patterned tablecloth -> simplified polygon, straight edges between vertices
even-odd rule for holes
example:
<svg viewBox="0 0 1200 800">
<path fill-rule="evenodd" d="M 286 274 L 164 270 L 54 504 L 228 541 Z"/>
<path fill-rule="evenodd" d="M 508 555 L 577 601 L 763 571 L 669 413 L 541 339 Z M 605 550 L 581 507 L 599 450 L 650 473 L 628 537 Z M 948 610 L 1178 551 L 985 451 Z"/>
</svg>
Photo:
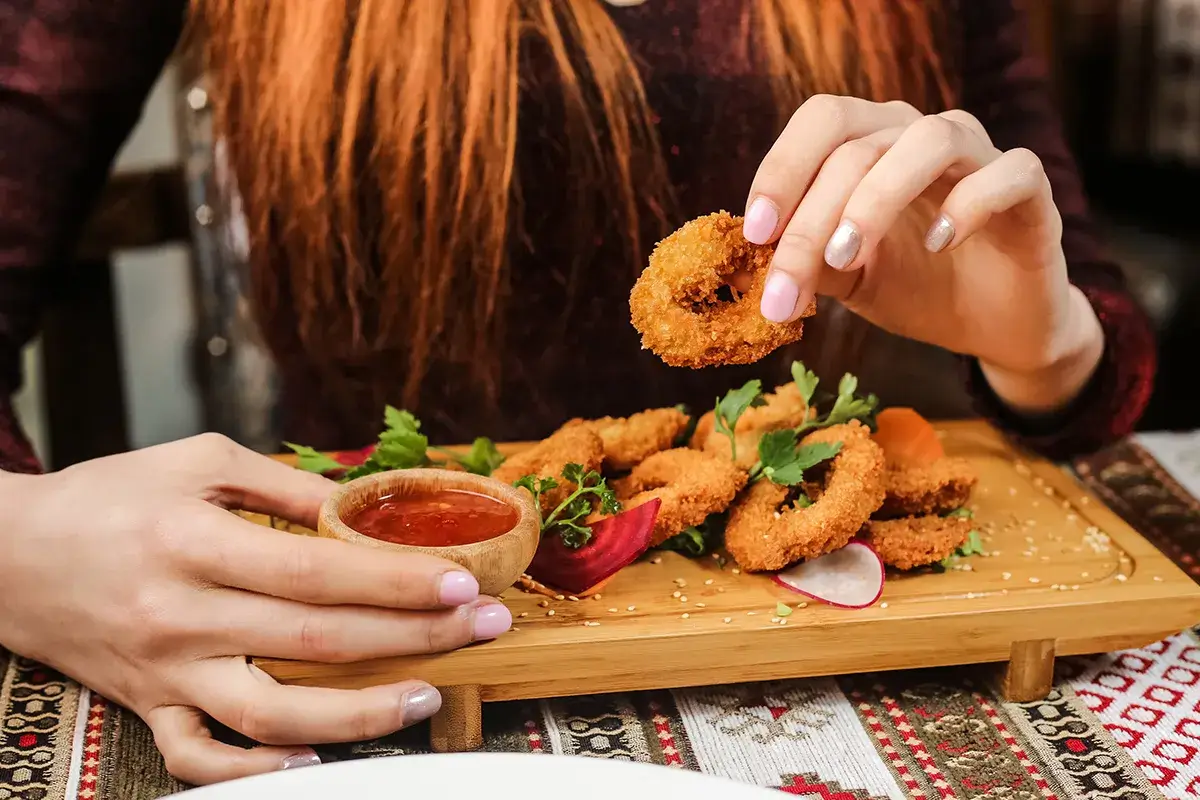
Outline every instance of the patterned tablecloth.
<svg viewBox="0 0 1200 800">
<path fill-rule="evenodd" d="M 1200 798 L 1200 635 L 1190 630 L 1141 650 L 1060 661 L 1056 691 L 1046 701 L 1016 705 L 1000 700 L 996 668 L 977 667 L 485 705 L 486 749 L 638 760 L 721 775 L 819 800 L 894 798 L 1030 800 L 1037 798 Z M 184 788 L 168 777 L 148 731 L 138 718 L 40 665 L 0 653 L 0 800 L 139 800 L 164 796 Z M 1077 474 L 1116 510 L 1200 581 L 1200 434 L 1145 435 L 1074 465 Z M 419 728 L 377 741 L 322 749 L 325 760 L 420 752 L 429 733 Z"/>
</svg>

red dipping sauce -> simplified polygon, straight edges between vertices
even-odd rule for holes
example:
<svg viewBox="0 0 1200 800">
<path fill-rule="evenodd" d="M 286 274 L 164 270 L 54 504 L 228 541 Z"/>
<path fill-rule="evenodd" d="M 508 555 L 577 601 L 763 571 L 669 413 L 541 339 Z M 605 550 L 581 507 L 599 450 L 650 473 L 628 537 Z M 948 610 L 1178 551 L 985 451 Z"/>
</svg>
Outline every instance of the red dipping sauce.
<svg viewBox="0 0 1200 800">
<path fill-rule="evenodd" d="M 518 521 L 518 512 L 506 503 L 488 496 L 469 491 L 452 489 L 383 497 L 364 507 L 345 520 L 348 526 L 363 535 L 379 540 L 402 545 L 426 547 L 444 547 L 476 543 L 497 537 L 511 530 Z"/>
</svg>

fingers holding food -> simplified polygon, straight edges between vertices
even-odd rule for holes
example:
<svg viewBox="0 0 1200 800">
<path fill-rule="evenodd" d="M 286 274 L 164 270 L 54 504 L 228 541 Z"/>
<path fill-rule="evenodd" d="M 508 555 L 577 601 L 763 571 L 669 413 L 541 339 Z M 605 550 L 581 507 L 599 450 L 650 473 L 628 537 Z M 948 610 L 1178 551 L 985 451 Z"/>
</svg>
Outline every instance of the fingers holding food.
<svg viewBox="0 0 1200 800">
<path fill-rule="evenodd" d="M 563 427 L 587 426 L 601 438 L 604 450 L 603 461 L 606 468 L 613 471 L 628 471 L 653 454 L 672 448 L 689 423 L 689 416 L 678 408 L 662 408 L 646 410 L 623 418 L 606 417 L 594 420 L 573 420 Z"/>
<path fill-rule="evenodd" d="M 742 499 L 732 507 L 726 529 L 726 547 L 744 569 L 754 572 L 780 570 L 797 561 L 814 558 L 841 548 L 850 542 L 883 502 L 885 464 L 882 450 L 871 440 L 869 429 L 856 421 L 819 430 L 804 438 L 802 445 L 842 442 L 842 447 L 831 463 L 819 497 L 810 503 L 799 489 L 784 487 L 764 479 L 755 483 Z"/>
<path fill-rule="evenodd" d="M 868 522 L 864 529 L 866 539 L 874 548 L 886 565 L 901 570 L 908 570 L 941 562 L 956 552 L 966 541 L 972 529 L 972 522 L 967 518 L 952 516 L 948 518 L 933 514 Z"/>
<path fill-rule="evenodd" d="M 688 448 L 678 448 L 654 454 L 635 467 L 628 476 L 615 482 L 613 487 L 625 508 L 634 508 L 657 498 L 662 501 L 652 538 L 652 546 L 656 546 L 692 526 L 701 524 L 712 514 L 726 511 L 746 484 L 748 475 L 728 460 Z"/>
<path fill-rule="evenodd" d="M 890 467 L 885 477 L 886 497 L 877 517 L 888 518 L 944 513 L 961 507 L 967 503 L 978 480 L 978 475 L 968 460 L 958 458 L 946 457 L 924 466 Z"/>
<path fill-rule="evenodd" d="M 756 362 L 779 347 L 800 340 L 803 330 L 803 318 L 815 314 L 815 301 L 790 323 L 774 324 L 761 317 L 759 310 L 773 247 L 748 243 L 742 232 L 742 220 L 724 211 L 690 221 L 658 244 L 630 294 L 631 321 L 642 336 L 642 344 L 671 366 L 698 368 L 718 364 L 744 364 Z M 739 277 L 749 277 L 748 289 L 741 296 L 731 285 Z"/>
</svg>

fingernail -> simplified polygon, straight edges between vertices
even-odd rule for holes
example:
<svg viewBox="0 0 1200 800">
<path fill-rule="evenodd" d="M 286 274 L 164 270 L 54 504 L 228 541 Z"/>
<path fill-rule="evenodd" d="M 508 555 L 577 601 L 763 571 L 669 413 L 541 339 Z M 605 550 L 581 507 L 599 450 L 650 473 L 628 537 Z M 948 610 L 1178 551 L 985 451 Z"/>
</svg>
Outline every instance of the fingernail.
<svg viewBox="0 0 1200 800">
<path fill-rule="evenodd" d="M 925 247 L 930 251 L 936 253 L 941 251 L 954 239 L 955 229 L 953 222 L 946 215 L 939 215 L 930 228 L 925 239 Z"/>
<path fill-rule="evenodd" d="M 764 288 L 760 307 L 761 315 L 769 321 L 776 323 L 786 322 L 794 313 L 799 295 L 799 290 L 796 284 L 787 274 L 774 269 L 768 276 Z"/>
<path fill-rule="evenodd" d="M 281 763 L 280 769 L 283 770 L 300 768 L 319 765 L 321 764 L 321 760 L 317 753 L 310 750 L 285 757 Z"/>
<path fill-rule="evenodd" d="M 861 234 L 857 227 L 851 221 L 843 221 L 829 239 L 824 252 L 824 259 L 830 267 L 839 270 L 845 269 L 852 264 L 859 251 L 862 239 Z"/>
<path fill-rule="evenodd" d="M 437 689 L 431 686 L 425 686 L 407 693 L 402 699 L 402 712 L 403 722 L 405 726 L 428 719 L 439 711 L 442 703 L 442 698 Z"/>
<path fill-rule="evenodd" d="M 473 641 L 494 639 L 510 629 L 512 622 L 511 612 L 501 603 L 491 603 L 477 608 L 474 614 L 473 633 Z"/>
<path fill-rule="evenodd" d="M 774 205 L 767 199 L 760 197 L 754 200 L 744 218 L 743 233 L 745 238 L 750 242 L 756 244 L 766 244 L 774 233 L 779 221 L 778 213 Z"/>
<path fill-rule="evenodd" d="M 467 572 L 459 571 L 451 571 L 444 574 L 441 578 L 438 596 L 439 602 L 446 606 L 459 606 L 475 600 L 479 594 L 479 585 L 474 576 Z"/>
</svg>

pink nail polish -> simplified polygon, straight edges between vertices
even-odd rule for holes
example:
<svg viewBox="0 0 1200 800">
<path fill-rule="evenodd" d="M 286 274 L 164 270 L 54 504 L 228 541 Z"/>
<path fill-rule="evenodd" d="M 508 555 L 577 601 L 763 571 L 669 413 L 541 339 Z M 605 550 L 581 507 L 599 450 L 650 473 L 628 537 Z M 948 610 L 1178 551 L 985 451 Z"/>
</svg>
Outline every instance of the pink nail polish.
<svg viewBox="0 0 1200 800">
<path fill-rule="evenodd" d="M 280 764 L 280 770 L 295 769 L 312 766 L 316 766 L 322 763 L 319 756 L 313 751 L 309 750 L 291 755 L 284 758 Z"/>
<path fill-rule="evenodd" d="M 768 276 L 764 288 L 760 309 L 762 316 L 771 322 L 780 323 L 786 322 L 795 311 L 799 293 L 798 287 L 794 280 L 785 273 L 774 269 Z"/>
<path fill-rule="evenodd" d="M 772 203 L 763 197 L 759 197 L 754 200 L 744 218 L 743 233 L 747 241 L 756 244 L 766 244 L 771 238 L 779 222 L 778 212 Z"/>
<path fill-rule="evenodd" d="M 444 574 L 441 578 L 438 595 L 438 601 L 444 606 L 458 606 L 474 601 L 479 596 L 479 585 L 476 579 L 469 573 L 462 571 L 452 571 Z"/>
<path fill-rule="evenodd" d="M 476 609 L 474 614 L 473 633 L 473 641 L 495 639 L 510 629 L 512 624 L 512 614 L 502 603 L 489 603 Z"/>
</svg>

